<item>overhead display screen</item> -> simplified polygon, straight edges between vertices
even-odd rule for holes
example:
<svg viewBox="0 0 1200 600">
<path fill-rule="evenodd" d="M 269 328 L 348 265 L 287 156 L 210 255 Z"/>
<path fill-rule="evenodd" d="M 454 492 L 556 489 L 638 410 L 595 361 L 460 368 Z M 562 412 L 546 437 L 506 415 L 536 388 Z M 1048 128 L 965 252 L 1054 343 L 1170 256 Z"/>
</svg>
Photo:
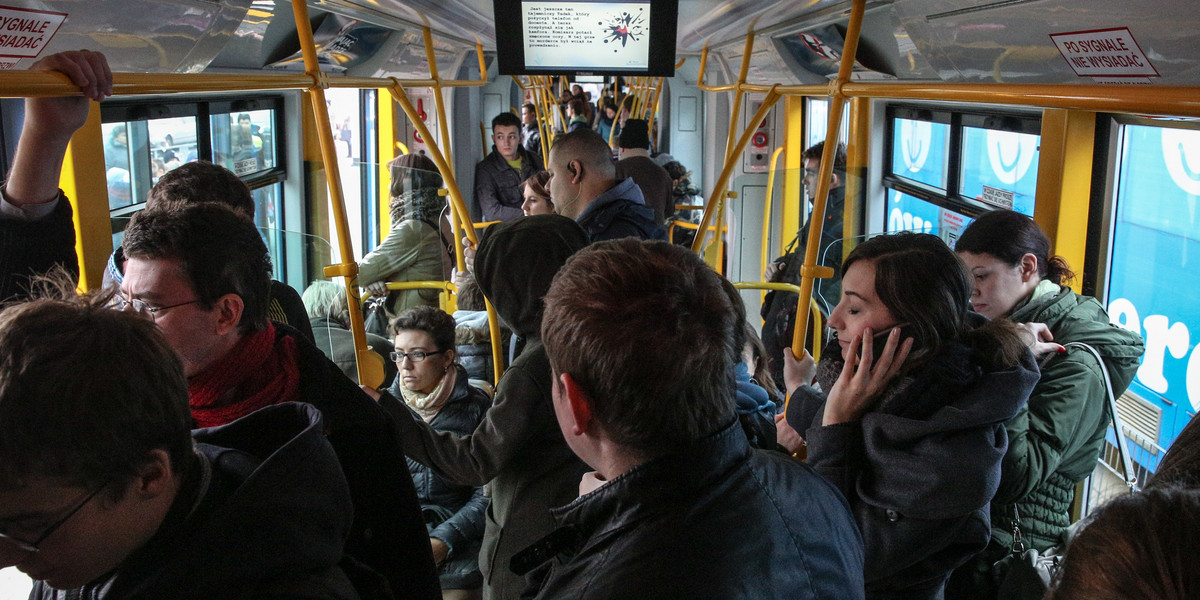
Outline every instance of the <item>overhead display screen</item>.
<svg viewBox="0 0 1200 600">
<path fill-rule="evenodd" d="M 494 0 L 497 32 L 497 52 L 501 74 L 578 74 L 603 75 L 626 74 L 669 75 L 673 72 L 675 36 L 678 0 Z"/>
<path fill-rule="evenodd" d="M 521 2 L 524 36 L 525 65 L 528 70 L 562 71 L 567 70 L 642 71 L 648 68 L 650 47 L 650 0 L 626 2 L 590 2 L 526 1 Z"/>
</svg>

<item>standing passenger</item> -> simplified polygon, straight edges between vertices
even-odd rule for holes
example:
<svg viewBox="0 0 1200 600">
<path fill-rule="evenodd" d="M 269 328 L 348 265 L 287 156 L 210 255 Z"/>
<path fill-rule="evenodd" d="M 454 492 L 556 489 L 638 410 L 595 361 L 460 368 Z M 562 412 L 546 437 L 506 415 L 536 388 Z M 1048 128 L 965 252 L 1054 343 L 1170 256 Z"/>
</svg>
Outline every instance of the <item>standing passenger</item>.
<svg viewBox="0 0 1200 600">
<path fill-rule="evenodd" d="M 69 291 L 56 299 L 43 298 L 0 311 L 0 524 L 0 567 L 15 566 L 35 580 L 30 599 L 121 599 L 294 598 L 354 600 L 359 598 L 339 564 L 353 517 L 350 496 L 334 450 L 325 439 L 322 415 L 310 405 L 272 406 L 225 426 L 190 433 L 187 386 L 178 358 L 154 324 L 143 317 L 110 310 L 95 299 L 69 298 Z"/>
<path fill-rule="evenodd" d="M 31 277 L 44 274 L 55 268 L 63 268 L 73 279 L 78 276 L 79 264 L 75 249 L 75 233 L 72 217 L 72 207 L 58 186 L 66 150 L 74 133 L 86 122 L 91 101 L 99 101 L 112 93 L 112 74 L 103 54 L 86 50 L 52 54 L 33 63 L 31 70 L 61 72 L 80 88 L 81 96 L 57 98 L 26 98 L 25 103 L 25 120 L 7 181 L 0 188 L 0 302 L 27 297 Z"/>
<path fill-rule="evenodd" d="M 641 191 L 631 178 L 618 181 L 607 143 L 590 129 L 558 136 L 551 150 L 549 162 L 551 195 L 557 213 L 575 219 L 588 234 L 593 242 L 624 237 L 636 237 L 642 239 L 666 239 L 666 233 L 661 224 L 655 222 L 653 210 L 645 204 Z"/>
<path fill-rule="evenodd" d="M 653 209 L 656 222 L 661 224 L 674 216 L 673 183 L 667 171 L 649 156 L 649 138 L 647 121 L 639 119 L 629 119 L 619 137 L 621 159 L 617 163 L 616 179 L 632 178 L 643 193 L 644 203 Z"/>
<path fill-rule="evenodd" d="M 522 141 L 522 146 L 527 153 L 540 156 L 542 152 L 541 143 L 541 138 L 536 107 L 531 103 L 527 103 L 522 106 L 521 115 L 522 129 L 521 127 Z"/>
<path fill-rule="evenodd" d="M 525 216 L 537 214 L 555 214 L 554 205 L 547 186 L 550 180 L 550 173 L 546 171 L 541 171 L 522 183 L 524 201 L 521 208 Z"/>
<path fill-rule="evenodd" d="M 492 137 L 494 144 L 492 152 L 477 164 L 475 174 L 475 198 L 481 210 L 484 221 L 506 221 L 523 215 L 520 208 L 522 201 L 520 183 L 543 169 L 543 164 L 538 155 L 527 152 L 521 145 L 521 120 L 510 112 L 502 112 L 492 120 Z"/>
<path fill-rule="evenodd" d="M 392 227 L 382 242 L 359 261 L 358 283 L 377 295 L 387 295 L 386 310 L 390 321 L 405 310 L 417 306 L 437 306 L 439 291 L 424 289 L 399 290 L 388 293 L 386 282 L 433 281 L 444 280 L 449 268 L 448 240 L 442 238 L 442 214 L 448 203 L 438 192 L 444 181 L 432 160 L 422 154 L 408 154 L 396 158 L 389 166 L 392 181 L 390 187 L 391 199 L 389 208 Z"/>
<path fill-rule="evenodd" d="M 745 310 L 736 290 L 687 249 L 665 243 L 625 239 L 595 244 L 574 257 L 557 276 L 547 297 L 543 334 L 554 375 L 554 408 L 561 431 L 571 449 L 594 469 L 579 481 L 579 498 L 552 511 L 561 526 L 513 560 L 525 569 L 543 565 L 530 582 L 539 584 L 538 598 L 852 599 L 863 597 L 861 541 L 845 499 L 807 466 L 780 453 L 752 450 L 734 411 L 734 368 L 742 356 Z"/>
<path fill-rule="evenodd" d="M 992 539 L 989 549 L 957 573 L 951 589 L 973 582 L 961 597 L 995 597 L 989 566 L 1010 552 L 1015 525 L 1029 547 L 1042 551 L 1058 544 L 1069 523 L 1077 483 L 1087 478 L 1095 469 L 1110 419 L 1103 368 L 1108 371 L 1115 397 L 1119 397 L 1132 382 L 1144 349 L 1139 335 L 1112 324 L 1098 300 L 1078 294 L 1061 284 L 1073 277 L 1063 258 L 1051 255 L 1049 241 L 1031 218 L 1011 210 L 987 212 L 964 230 L 954 248 L 971 272 L 973 309 L 991 319 L 1006 319 L 1015 323 L 1044 325 L 1061 350 L 1042 363 L 1040 377 L 1027 405 L 1006 425 L 1010 443 L 1002 464 L 1000 487 L 991 505 Z M 1082 341 L 1096 349 L 1104 360 L 1102 366 L 1088 350 L 1065 344 Z"/>
<path fill-rule="evenodd" d="M 511 326 L 514 334 L 525 339 L 524 349 L 503 374 L 497 386 L 494 402 L 475 431 L 469 435 L 438 432 L 391 396 L 380 396 L 379 402 L 401 432 L 408 456 L 430 467 L 450 481 L 463 485 L 482 485 L 490 482 L 491 502 L 479 561 L 485 578 L 485 597 L 494 600 L 516 600 L 526 583 L 508 568 L 513 555 L 556 527 L 548 509 L 568 502 L 577 495 L 577 483 L 587 467 L 571 452 L 557 426 L 552 402 L 550 366 L 540 339 L 543 299 L 554 275 L 570 255 L 588 244 L 587 236 L 573 221 L 554 215 L 536 215 L 489 227 L 481 238 L 474 271 L 479 285 L 505 323 Z"/>
<path fill-rule="evenodd" d="M 395 351 L 390 354 L 400 374 L 388 390 L 396 399 L 402 399 L 414 418 L 419 418 L 436 431 L 465 436 L 475 431 L 491 403 L 486 393 L 469 385 L 467 371 L 458 363 L 455 348 L 455 319 L 435 307 L 417 307 L 406 311 L 392 324 L 396 332 Z M 479 554 L 488 503 L 481 485 L 458 485 L 448 480 L 429 467 L 409 458 L 408 462 L 423 510 L 435 562 L 439 569 L 443 600 L 468 600 L 481 597 L 482 578 L 479 568 Z"/>
<path fill-rule="evenodd" d="M 941 599 L 949 573 L 985 547 L 990 537 L 988 506 L 1000 482 L 1000 463 L 1007 441 L 1003 423 L 1019 412 L 1037 379 L 1037 367 L 1015 327 L 1006 323 L 985 324 L 967 308 L 971 287 L 956 256 L 938 237 L 926 234 L 903 233 L 876 237 L 859 245 L 843 264 L 842 299 L 828 319 L 838 337 L 822 354 L 821 364 L 799 363 L 786 352 L 785 374 L 791 398 L 779 439 L 788 439 L 788 426 L 806 437 L 808 462 L 842 491 L 850 502 L 864 539 L 867 598 Z M 822 392 L 807 386 L 814 374 Z"/>
<path fill-rule="evenodd" d="M 412 480 L 400 450 L 402 444 L 384 413 L 313 345 L 285 326 L 276 327 L 265 317 L 271 260 L 261 236 L 251 222 L 221 204 L 205 203 L 175 207 L 163 206 L 140 211 L 130 222 L 123 242 L 127 257 L 124 281 L 115 299 L 118 306 L 138 311 L 155 322 L 181 359 L 188 382 L 192 415 L 202 428 L 225 424 L 260 408 L 285 402 L 308 402 L 320 409 L 328 423 L 328 440 L 334 446 L 347 477 L 355 507 L 355 517 L 346 552 L 384 576 L 397 597 L 439 598 L 437 579 Z"/>
</svg>

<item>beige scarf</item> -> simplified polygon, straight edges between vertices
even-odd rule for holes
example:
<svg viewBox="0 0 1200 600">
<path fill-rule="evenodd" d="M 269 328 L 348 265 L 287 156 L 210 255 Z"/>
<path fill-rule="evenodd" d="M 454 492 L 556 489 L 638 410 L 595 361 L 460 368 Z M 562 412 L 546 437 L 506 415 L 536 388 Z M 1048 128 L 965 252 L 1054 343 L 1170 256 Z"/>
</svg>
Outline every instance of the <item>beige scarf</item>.
<svg viewBox="0 0 1200 600">
<path fill-rule="evenodd" d="M 450 397 L 454 389 L 457 375 L 457 369 L 452 363 L 437 386 L 429 394 L 423 394 L 417 391 L 409 390 L 402 385 L 399 386 L 405 402 L 410 408 L 418 413 L 425 422 L 431 422 L 440 411 Z"/>
</svg>

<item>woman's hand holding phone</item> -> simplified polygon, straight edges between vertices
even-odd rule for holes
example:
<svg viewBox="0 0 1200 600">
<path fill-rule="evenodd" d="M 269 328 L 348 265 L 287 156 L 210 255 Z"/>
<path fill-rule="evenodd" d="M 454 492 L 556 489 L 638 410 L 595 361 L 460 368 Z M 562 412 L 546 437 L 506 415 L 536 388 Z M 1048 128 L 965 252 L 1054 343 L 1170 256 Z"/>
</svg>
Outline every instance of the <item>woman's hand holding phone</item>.
<svg viewBox="0 0 1200 600">
<path fill-rule="evenodd" d="M 822 421 L 823 425 L 829 425 L 857 420 L 872 406 L 873 402 L 900 370 L 913 346 L 913 339 L 909 338 L 901 342 L 901 327 L 893 327 L 887 335 L 881 352 L 875 354 L 874 347 L 879 342 L 868 328 L 851 342 L 849 357 L 846 361 L 839 377 L 828 394 Z"/>
</svg>

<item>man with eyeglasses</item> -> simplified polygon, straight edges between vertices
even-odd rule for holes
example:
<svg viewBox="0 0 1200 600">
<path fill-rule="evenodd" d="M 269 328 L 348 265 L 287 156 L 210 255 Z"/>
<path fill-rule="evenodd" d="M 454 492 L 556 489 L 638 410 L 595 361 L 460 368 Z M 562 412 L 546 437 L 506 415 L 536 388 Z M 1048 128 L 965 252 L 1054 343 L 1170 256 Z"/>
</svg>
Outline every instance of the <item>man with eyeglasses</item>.
<svg viewBox="0 0 1200 600">
<path fill-rule="evenodd" d="M 496 116 L 492 121 L 493 151 L 476 165 L 474 191 L 484 221 L 504 221 L 523 216 L 521 208 L 523 201 L 521 183 L 543 169 L 542 159 L 536 154 L 528 152 L 522 147 L 521 119 L 507 111 Z"/>
<path fill-rule="evenodd" d="M 267 320 L 271 266 L 268 251 L 255 225 L 228 207 L 214 203 L 184 204 L 165 203 L 139 212 L 128 224 L 123 242 L 126 258 L 124 277 L 113 305 L 140 313 L 153 320 L 181 360 L 188 382 L 190 411 L 200 427 L 223 425 L 265 406 L 288 402 L 308 402 L 323 412 L 330 438 L 348 478 L 355 509 L 355 522 L 345 549 L 352 557 L 384 576 L 397 598 L 440 598 L 440 594 L 428 539 L 401 443 L 383 411 L 314 346 L 291 328 Z"/>
<path fill-rule="evenodd" d="M 353 518 L 350 494 L 333 449 L 325 439 L 321 414 L 310 405 L 292 404 L 270 407 L 224 427 L 192 432 L 185 376 L 174 352 L 151 322 L 135 314 L 110 310 L 100 301 L 75 297 L 70 282 L 63 282 L 58 299 L 46 298 L 12 306 L 0 312 L 0 567 L 14 566 L 35 580 L 31 599 L 296 597 L 352 600 L 360 597 L 339 565 Z"/>
<path fill-rule="evenodd" d="M 817 264 L 834 268 L 834 278 L 815 280 L 813 296 L 824 315 L 828 315 L 840 299 L 840 270 L 842 259 L 845 182 L 847 158 L 845 146 L 839 143 L 835 150 L 833 167 L 821 234 Z M 783 390 L 783 350 L 791 346 L 797 305 L 797 293 L 770 291 L 765 297 L 759 313 L 764 320 L 761 337 L 767 352 L 770 370 L 778 386 Z M 786 253 L 769 264 L 764 273 L 764 281 L 798 284 L 806 250 L 809 222 L 807 217 L 795 237 L 788 245 Z M 804 151 L 802 155 L 804 189 L 810 203 L 814 202 L 824 142 L 819 142 Z"/>
</svg>

